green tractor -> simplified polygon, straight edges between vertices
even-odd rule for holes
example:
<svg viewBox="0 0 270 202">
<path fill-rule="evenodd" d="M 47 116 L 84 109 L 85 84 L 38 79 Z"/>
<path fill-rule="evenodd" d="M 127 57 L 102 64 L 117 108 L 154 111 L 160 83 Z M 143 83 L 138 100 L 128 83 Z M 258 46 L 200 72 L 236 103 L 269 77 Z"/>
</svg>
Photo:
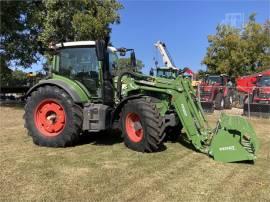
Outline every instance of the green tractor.
<svg viewBox="0 0 270 202">
<path fill-rule="evenodd" d="M 111 73 L 116 63 L 118 49 L 108 46 L 103 40 L 93 41 L 67 42 L 55 45 L 53 64 L 48 77 L 32 87 L 29 91 L 24 113 L 25 125 L 34 143 L 41 146 L 58 147 L 75 146 L 83 132 L 89 132 L 108 131 L 120 128 L 126 146 L 133 150 L 141 152 L 152 152 L 159 151 L 166 136 L 173 134 L 181 135 L 182 128 L 184 129 L 188 140 L 195 150 L 207 154 L 218 161 L 229 162 L 248 160 L 255 160 L 258 149 L 258 141 L 251 125 L 243 117 L 222 115 L 214 130 L 209 127 L 199 102 L 189 80 L 184 78 L 180 75 L 175 79 L 171 79 L 148 76 L 128 71 L 114 78 Z M 136 62 L 134 50 L 131 54 L 131 65 Z M 120 52 L 126 49 L 121 48 Z"/>
</svg>

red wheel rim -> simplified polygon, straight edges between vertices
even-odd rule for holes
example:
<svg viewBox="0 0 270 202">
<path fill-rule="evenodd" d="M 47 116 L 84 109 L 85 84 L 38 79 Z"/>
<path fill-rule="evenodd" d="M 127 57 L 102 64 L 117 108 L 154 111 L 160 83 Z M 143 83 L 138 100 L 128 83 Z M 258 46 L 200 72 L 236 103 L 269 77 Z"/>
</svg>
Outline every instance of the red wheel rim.
<svg viewBox="0 0 270 202">
<path fill-rule="evenodd" d="M 35 124 L 37 128 L 43 135 L 48 137 L 52 137 L 56 136 L 60 134 L 64 128 L 66 119 L 66 117 L 64 109 L 61 104 L 60 104 L 56 101 L 51 99 L 47 99 L 38 104 L 34 116 L 36 117 L 34 118 Z"/>
<path fill-rule="evenodd" d="M 140 142 L 143 138 L 143 130 L 142 125 L 140 119 L 140 117 L 135 113 L 128 113 L 126 116 L 125 123 L 126 131 L 128 136 L 131 141 L 136 142 Z"/>
</svg>

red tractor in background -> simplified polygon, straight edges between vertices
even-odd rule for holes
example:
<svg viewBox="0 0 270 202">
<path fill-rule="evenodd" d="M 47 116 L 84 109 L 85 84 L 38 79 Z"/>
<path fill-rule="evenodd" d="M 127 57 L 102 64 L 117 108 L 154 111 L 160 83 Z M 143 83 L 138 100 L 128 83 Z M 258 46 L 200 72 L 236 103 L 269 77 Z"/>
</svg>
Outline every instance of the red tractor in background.
<svg viewBox="0 0 270 202">
<path fill-rule="evenodd" d="M 237 106 L 241 108 L 244 108 L 244 115 L 250 115 L 266 117 L 270 117 L 270 70 L 266 70 L 266 71 L 251 75 L 247 76 L 240 77 L 236 80 L 237 88 Z"/>
<path fill-rule="evenodd" d="M 233 85 L 231 81 L 227 75 L 221 74 L 223 75 L 209 75 L 204 78 L 200 85 L 198 89 L 198 96 L 199 96 L 202 107 L 206 112 L 213 112 L 215 108 L 216 109 L 218 110 L 225 109 L 230 109 L 232 108 L 234 93 Z"/>
</svg>

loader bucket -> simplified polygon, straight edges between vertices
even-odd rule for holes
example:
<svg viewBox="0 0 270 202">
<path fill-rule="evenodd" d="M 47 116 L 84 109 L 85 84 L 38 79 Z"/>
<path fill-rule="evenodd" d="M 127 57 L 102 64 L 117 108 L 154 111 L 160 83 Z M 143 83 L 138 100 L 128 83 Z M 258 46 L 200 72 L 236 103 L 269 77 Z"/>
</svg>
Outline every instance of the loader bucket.
<svg viewBox="0 0 270 202">
<path fill-rule="evenodd" d="M 254 161 L 256 158 L 256 154 L 259 147 L 259 143 L 254 130 L 250 124 L 243 118 L 239 116 L 230 116 L 222 114 L 215 131 L 216 131 L 212 138 L 209 150 L 209 155 L 213 157 L 215 160 L 223 162 L 235 162 L 249 160 Z"/>
</svg>

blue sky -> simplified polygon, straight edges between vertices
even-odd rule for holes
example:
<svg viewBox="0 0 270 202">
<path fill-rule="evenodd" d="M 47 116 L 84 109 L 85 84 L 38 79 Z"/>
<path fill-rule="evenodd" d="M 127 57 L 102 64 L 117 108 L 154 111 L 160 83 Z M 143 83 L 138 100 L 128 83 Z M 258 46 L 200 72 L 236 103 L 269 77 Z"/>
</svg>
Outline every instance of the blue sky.
<svg viewBox="0 0 270 202">
<path fill-rule="evenodd" d="M 121 0 L 124 7 L 120 12 L 121 19 L 121 23 L 117 25 L 112 25 L 111 40 L 114 46 L 121 47 L 134 48 L 136 52 L 137 58 L 142 60 L 145 65 L 143 72 L 148 73 L 151 67 L 155 67 L 153 57 L 158 58 L 160 66 L 162 64 L 161 59 L 153 44 L 158 40 L 165 42 L 176 65 L 180 68 L 188 66 L 195 71 L 205 67 L 200 65 L 205 53 L 208 45 L 207 36 L 210 34 L 214 34 L 217 24 L 222 23 L 225 19 L 226 14 L 233 13 L 240 13 L 244 15 L 245 21 L 252 12 L 257 12 L 257 22 L 263 23 L 267 18 L 270 19 L 270 0 L 266 1 L 258 0 L 259 1 L 237 0 L 199 0 L 195 1 L 167 0 L 150 0 L 146 1 L 140 0 Z M 38 64 L 33 66 L 34 71 L 40 69 L 42 65 Z"/>
<path fill-rule="evenodd" d="M 154 62 L 153 57 L 159 56 L 153 45 L 158 40 L 165 42 L 173 58 L 176 65 L 181 68 L 187 66 L 196 71 L 197 70 L 205 67 L 201 66 L 201 62 L 208 46 L 207 35 L 215 33 L 215 29 L 217 25 L 225 20 L 226 13 L 240 13 L 244 15 L 245 21 L 252 12 L 257 12 L 257 22 L 263 23 L 266 19 L 270 17 L 270 1 L 246 1 L 242 0 L 212 1 L 183 1 L 177 0 L 173 1 L 169 0 L 157 1 L 137 1 L 125 0 L 120 3 L 125 7 L 120 11 L 121 19 L 121 24 L 112 26 L 112 31 L 111 40 L 116 47 L 126 47 L 135 49 L 137 58 L 142 60 L 145 65 L 144 72 L 148 73 L 150 68 L 154 66 Z M 161 58 L 158 63 L 161 64 Z"/>
</svg>

